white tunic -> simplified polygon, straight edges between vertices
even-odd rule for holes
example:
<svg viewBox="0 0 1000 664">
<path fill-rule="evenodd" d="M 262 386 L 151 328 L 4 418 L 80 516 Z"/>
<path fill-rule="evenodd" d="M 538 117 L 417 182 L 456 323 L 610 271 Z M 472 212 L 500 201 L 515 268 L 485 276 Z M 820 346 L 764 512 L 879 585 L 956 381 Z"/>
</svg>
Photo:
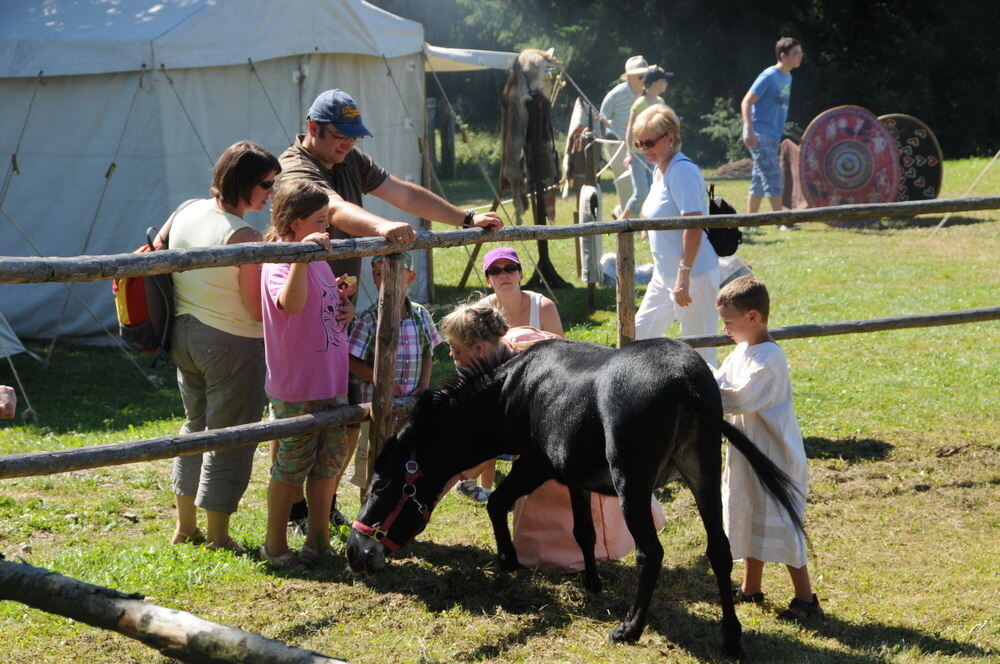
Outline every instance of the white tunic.
<svg viewBox="0 0 1000 664">
<path fill-rule="evenodd" d="M 808 467 L 801 434 L 792 403 L 791 387 L 787 359 L 782 349 L 772 341 L 750 346 L 740 342 L 715 373 L 722 396 L 723 408 L 729 421 L 746 434 L 766 456 L 787 474 L 801 494 L 794 494 L 800 518 L 804 518 L 805 500 L 808 484 Z M 733 559 L 755 558 L 767 562 L 779 562 L 798 568 L 807 563 L 804 535 L 796 529 L 783 508 L 763 488 L 745 457 L 730 444 L 727 453 L 723 482 L 724 527 L 729 538 Z"/>
</svg>

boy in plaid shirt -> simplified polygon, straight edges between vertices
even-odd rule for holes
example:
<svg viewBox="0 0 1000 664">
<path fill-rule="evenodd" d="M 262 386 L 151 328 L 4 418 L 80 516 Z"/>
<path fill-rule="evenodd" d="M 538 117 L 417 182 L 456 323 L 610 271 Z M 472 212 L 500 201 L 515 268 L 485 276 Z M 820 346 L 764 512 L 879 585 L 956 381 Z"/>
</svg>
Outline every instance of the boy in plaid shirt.
<svg viewBox="0 0 1000 664">
<path fill-rule="evenodd" d="M 428 310 L 418 303 L 411 302 L 408 297 L 403 300 L 396 359 L 395 380 L 395 396 L 411 396 L 427 389 L 430 383 L 433 350 L 442 340 Z M 349 361 L 351 388 L 353 394 L 356 388 L 361 402 L 371 402 L 374 392 L 373 371 L 377 322 L 377 303 L 373 303 L 370 307 L 355 317 L 351 329 L 349 345 Z M 367 431 L 369 426 L 365 422 L 355 456 L 355 470 L 351 482 L 364 490 L 368 484 L 367 461 L 369 446 Z M 383 260 L 385 256 L 374 256 L 372 260 L 372 276 L 376 288 L 381 288 Z M 404 263 L 405 267 L 404 280 L 407 287 L 416 277 L 410 254 L 406 253 Z"/>
</svg>

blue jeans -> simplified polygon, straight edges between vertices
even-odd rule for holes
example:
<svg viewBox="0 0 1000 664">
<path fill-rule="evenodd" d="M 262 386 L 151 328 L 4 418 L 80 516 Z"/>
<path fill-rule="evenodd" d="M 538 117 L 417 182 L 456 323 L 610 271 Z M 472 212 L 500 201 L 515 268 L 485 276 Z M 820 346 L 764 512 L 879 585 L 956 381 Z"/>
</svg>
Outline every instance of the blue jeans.
<svg viewBox="0 0 1000 664">
<path fill-rule="evenodd" d="M 642 206 L 647 196 L 652 183 L 653 175 L 653 168 L 649 161 L 641 154 L 632 153 L 630 167 L 630 175 L 633 188 L 633 192 L 626 204 L 626 208 L 630 217 L 639 217 Z"/>
<path fill-rule="evenodd" d="M 754 196 L 765 197 L 781 196 L 783 191 L 782 182 L 782 175 L 779 162 L 779 139 L 763 134 L 757 134 L 757 147 L 749 148 L 753 161 L 753 165 L 750 186 L 750 194 Z"/>
</svg>

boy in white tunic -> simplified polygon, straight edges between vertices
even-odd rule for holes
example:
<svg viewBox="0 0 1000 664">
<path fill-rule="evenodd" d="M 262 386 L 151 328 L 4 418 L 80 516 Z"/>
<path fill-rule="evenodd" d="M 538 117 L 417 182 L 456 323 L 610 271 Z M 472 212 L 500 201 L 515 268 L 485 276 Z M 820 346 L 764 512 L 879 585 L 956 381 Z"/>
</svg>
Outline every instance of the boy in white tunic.
<svg viewBox="0 0 1000 664">
<path fill-rule="evenodd" d="M 803 519 L 808 481 L 808 467 L 802 439 L 792 402 L 787 358 L 781 348 L 771 340 L 768 329 L 769 295 L 763 283 L 754 277 L 746 276 L 731 281 L 717 294 L 716 305 L 727 334 L 738 344 L 716 372 L 727 419 L 749 437 L 793 482 L 799 518 Z M 724 524 L 734 560 L 743 559 L 745 564 L 742 585 L 732 591 L 737 602 L 763 603 L 761 586 L 764 561 L 784 563 L 789 571 L 796 596 L 780 617 L 795 620 L 824 616 L 817 597 L 813 594 L 808 573 L 805 540 L 785 511 L 763 488 L 743 455 L 729 445 L 723 481 Z"/>
</svg>

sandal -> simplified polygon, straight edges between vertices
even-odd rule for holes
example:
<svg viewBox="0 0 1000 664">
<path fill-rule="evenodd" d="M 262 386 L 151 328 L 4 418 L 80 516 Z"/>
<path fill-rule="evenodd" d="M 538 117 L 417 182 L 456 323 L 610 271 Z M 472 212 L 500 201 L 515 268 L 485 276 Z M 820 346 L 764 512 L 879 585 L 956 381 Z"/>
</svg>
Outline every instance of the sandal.
<svg viewBox="0 0 1000 664">
<path fill-rule="evenodd" d="M 739 587 L 733 587 L 732 594 L 734 603 L 738 604 L 742 603 L 763 604 L 765 595 L 763 592 L 749 593 L 751 594 L 746 593 Z"/>
<path fill-rule="evenodd" d="M 476 484 L 474 480 L 464 480 L 455 485 L 455 490 L 465 496 L 477 503 L 485 503 L 489 497 L 489 493 L 482 487 Z"/>
<path fill-rule="evenodd" d="M 307 544 L 302 547 L 298 557 L 300 562 L 308 566 L 315 566 L 334 563 L 336 558 L 332 548 L 317 549 Z"/>
<path fill-rule="evenodd" d="M 817 596 L 813 593 L 811 603 L 797 598 L 793 598 L 790 603 L 788 608 L 777 615 L 781 619 L 799 622 L 811 619 L 824 619 L 825 615 L 821 607 Z"/>
<path fill-rule="evenodd" d="M 206 544 L 205 548 L 212 551 L 219 550 L 227 550 L 237 554 L 241 554 L 246 553 L 246 548 L 234 540 L 231 536 L 227 536 L 226 540 L 222 542 L 210 542 Z"/>
<path fill-rule="evenodd" d="M 204 542 L 205 538 L 202 532 L 197 527 L 190 533 L 184 533 L 179 531 L 175 531 L 170 541 L 170 545 L 189 544 L 199 544 Z"/>
<path fill-rule="evenodd" d="M 289 550 L 285 553 L 278 556 L 273 556 L 267 551 L 266 544 L 262 544 L 259 550 L 261 560 L 276 568 L 294 570 L 300 569 L 304 566 L 294 551 Z"/>
</svg>

